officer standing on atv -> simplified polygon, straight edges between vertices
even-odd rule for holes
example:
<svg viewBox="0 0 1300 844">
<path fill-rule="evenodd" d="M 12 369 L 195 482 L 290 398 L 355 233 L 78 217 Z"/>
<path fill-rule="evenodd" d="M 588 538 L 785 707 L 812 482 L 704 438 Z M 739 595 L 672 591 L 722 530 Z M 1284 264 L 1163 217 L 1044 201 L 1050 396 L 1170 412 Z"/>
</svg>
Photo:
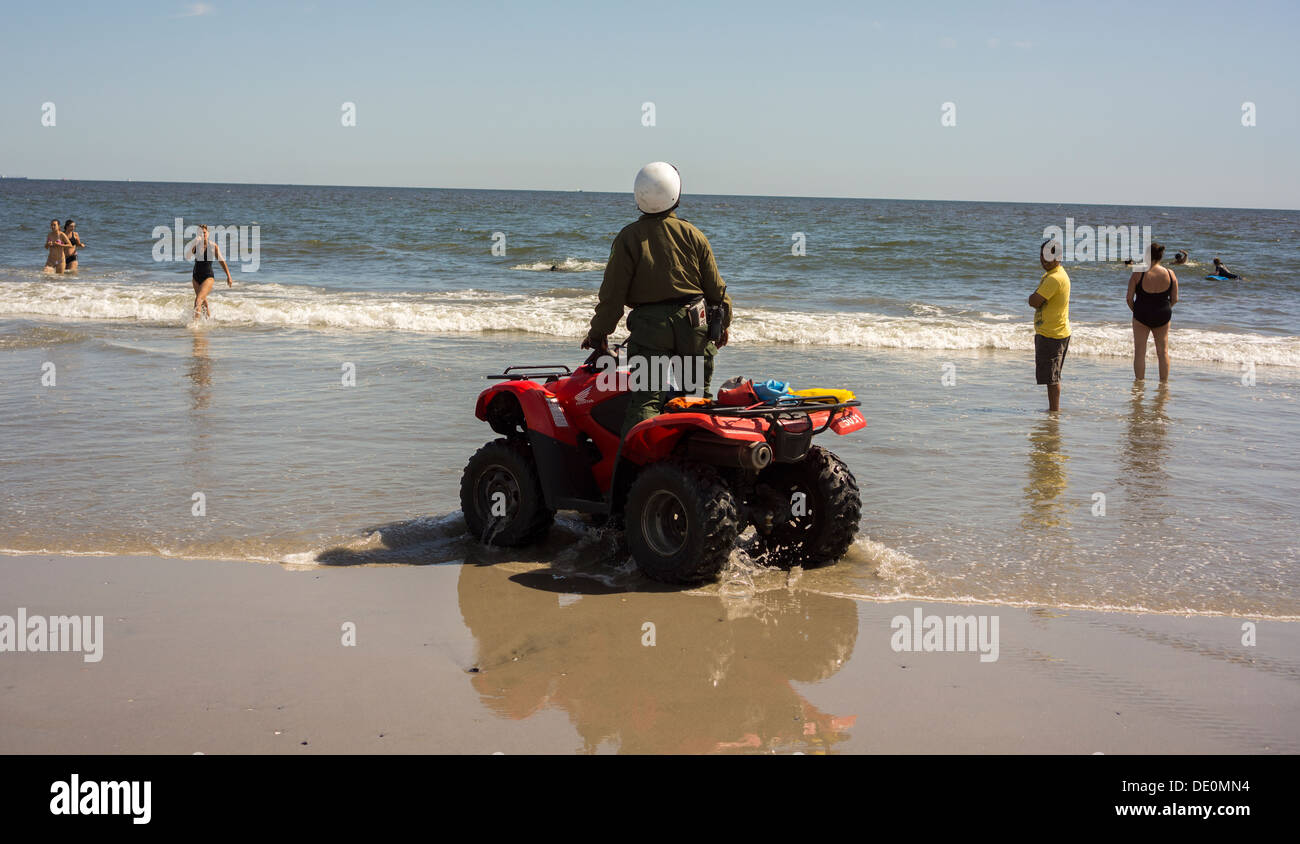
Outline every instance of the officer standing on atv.
<svg viewBox="0 0 1300 844">
<path fill-rule="evenodd" d="M 716 349 L 727 345 L 732 303 L 717 269 L 709 240 L 693 225 L 673 213 L 680 203 L 681 181 L 677 168 L 664 162 L 653 162 L 640 169 L 634 183 L 635 200 L 643 216 L 620 231 L 613 243 L 588 336 L 580 346 L 609 354 L 608 339 L 622 317 L 626 306 L 632 309 L 627 319 L 629 367 L 643 366 L 652 372 L 663 371 L 649 362 L 653 356 L 660 362 L 675 356 L 681 360 L 683 374 L 694 358 L 704 357 L 704 394 L 708 398 Z M 658 415 L 670 394 L 664 384 L 656 383 L 657 389 L 632 391 L 622 430 L 623 434 L 642 420 Z"/>
</svg>

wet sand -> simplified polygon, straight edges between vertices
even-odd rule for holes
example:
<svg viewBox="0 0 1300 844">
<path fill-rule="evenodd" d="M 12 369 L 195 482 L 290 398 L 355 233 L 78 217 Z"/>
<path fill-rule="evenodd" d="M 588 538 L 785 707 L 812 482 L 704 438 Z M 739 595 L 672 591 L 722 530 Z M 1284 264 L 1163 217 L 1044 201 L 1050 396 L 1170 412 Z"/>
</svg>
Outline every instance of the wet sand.
<svg viewBox="0 0 1300 844">
<path fill-rule="evenodd" d="M 804 588 L 798 574 L 764 573 L 749 596 L 726 597 L 715 588 L 688 592 L 604 583 L 536 562 L 319 566 L 296 571 L 268 564 L 126 557 L 0 556 L 0 615 L 104 615 L 103 661 L 87 664 L 79 653 L 0 653 L 0 753 L 491 753 L 660 752 L 1037 753 L 1297 753 L 1300 744 L 1300 624 L 1258 621 L 1256 646 L 1242 645 L 1242 619 L 854 600 Z M 890 620 L 919 606 L 925 615 L 996 615 L 1000 630 L 998 661 L 982 662 L 978 653 L 894 652 Z M 343 646 L 344 624 L 355 624 L 356 646 Z"/>
<path fill-rule="evenodd" d="M 824 590 L 879 601 L 916 595 L 933 601 L 975 601 L 1140 612 L 1218 612 L 1300 620 L 1300 561 L 1293 527 L 1300 519 L 1293 479 L 1300 473 L 1300 383 L 1287 369 L 1262 370 L 1258 386 L 1245 388 L 1233 367 L 1181 367 L 1172 386 L 1133 385 L 1128 361 L 1082 356 L 1072 360 L 1066 412 L 1050 417 L 1023 356 L 1015 353 L 861 350 L 731 345 L 720 376 L 780 377 L 799 385 L 851 386 L 862 400 L 869 427 L 842 438 L 829 432 L 816 439 L 850 465 L 862 490 L 862 531 L 845 564 L 828 573 Z M 576 344 L 508 336 L 351 335 L 263 328 L 203 330 L 106 323 L 74 326 L 28 325 L 17 332 L 32 346 L 0 354 L 0 462 L 8 470 L 0 489 L 0 554 L 99 554 L 298 564 L 336 547 L 367 547 L 374 527 L 458 518 L 461 470 L 477 448 L 497 435 L 472 414 L 485 374 L 519 362 L 581 362 Z M 36 380 L 46 361 L 57 362 L 58 387 L 41 387 Z M 437 560 L 465 559 L 473 551 L 451 540 Z M 357 364 L 356 387 L 341 384 L 343 362 Z M 949 362 L 962 373 L 951 388 L 938 379 Z M 193 506 L 197 492 L 203 492 L 206 515 L 197 519 Z"/>
</svg>

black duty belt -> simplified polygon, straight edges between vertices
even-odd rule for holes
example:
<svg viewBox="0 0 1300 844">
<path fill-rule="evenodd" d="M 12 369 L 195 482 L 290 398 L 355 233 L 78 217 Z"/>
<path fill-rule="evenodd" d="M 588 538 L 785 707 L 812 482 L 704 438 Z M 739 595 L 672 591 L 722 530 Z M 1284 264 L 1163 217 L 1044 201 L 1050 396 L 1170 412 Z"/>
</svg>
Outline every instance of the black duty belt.
<svg viewBox="0 0 1300 844">
<path fill-rule="evenodd" d="M 653 302 L 641 303 L 632 306 L 633 310 L 640 307 L 663 305 L 684 306 L 694 304 L 704 299 L 703 293 L 680 297 Z"/>
</svg>

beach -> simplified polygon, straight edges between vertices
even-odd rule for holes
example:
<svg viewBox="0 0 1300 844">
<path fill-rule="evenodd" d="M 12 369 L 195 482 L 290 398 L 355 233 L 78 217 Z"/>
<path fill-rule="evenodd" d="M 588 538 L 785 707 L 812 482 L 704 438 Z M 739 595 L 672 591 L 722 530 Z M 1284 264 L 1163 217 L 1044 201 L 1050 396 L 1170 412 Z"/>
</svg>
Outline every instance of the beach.
<svg viewBox="0 0 1300 844">
<path fill-rule="evenodd" d="M 0 557 L 0 582 L 9 601 L 20 594 L 29 612 L 105 614 L 102 660 L 86 664 L 78 653 L 6 653 L 0 663 L 0 753 L 377 753 L 1098 753 L 1296 753 L 1298 630 L 1296 624 L 1260 622 L 1255 647 L 1242 646 L 1240 620 L 998 607 L 1001 643 L 997 661 L 981 661 L 977 653 L 895 652 L 890 619 L 899 615 L 988 613 L 990 608 L 956 604 L 860 601 L 806 590 L 797 577 L 769 576 L 749 598 L 728 598 L 712 588 L 685 593 L 605 587 L 538 562 L 336 567 L 299 571 L 248 563 L 115 557 Z M 343 624 L 355 624 L 355 646 L 342 645 Z M 644 623 L 656 627 L 654 646 L 645 645 Z"/>
<path fill-rule="evenodd" d="M 670 589 L 639 574 L 611 532 L 569 511 L 534 548 L 490 549 L 466 532 L 458 495 L 467 459 L 495 435 L 473 412 L 486 376 L 520 363 L 576 366 L 611 238 L 629 218 L 626 196 L 535 192 L 1 182 L 0 227 L 39 226 L 39 205 L 82 197 L 79 227 L 90 246 L 77 277 L 43 278 L 11 240 L 0 245 L 0 615 L 103 617 L 103 660 L 91 663 L 74 653 L 0 652 L 0 753 L 325 753 L 1295 753 L 1300 745 L 1297 447 L 1300 443 L 1300 313 L 1293 264 L 1298 212 L 699 196 L 683 212 L 710 236 L 738 311 L 715 375 L 854 390 L 868 427 L 817 438 L 854 472 L 863 499 L 858 538 L 836 565 L 790 573 L 768 567 L 745 534 L 715 585 Z M 1249 289 L 1220 287 L 1189 266 L 1173 321 L 1173 380 L 1134 382 L 1122 262 L 1071 263 L 1073 334 L 1057 416 L 1034 381 L 1032 310 L 1041 229 L 1066 220 L 1158 223 L 1157 236 L 1194 254 L 1230 247 L 1233 267 L 1256 266 Z M 152 260 L 152 226 L 172 227 L 177 216 L 261 226 L 259 257 L 212 294 L 212 321 L 190 322 L 189 264 Z M 935 648 L 895 649 L 895 619 L 919 617 L 997 625 L 996 655 L 944 637 Z M 808 255 L 790 254 L 791 231 L 808 234 Z M 507 233 L 507 255 L 491 253 L 495 231 Z"/>
</svg>

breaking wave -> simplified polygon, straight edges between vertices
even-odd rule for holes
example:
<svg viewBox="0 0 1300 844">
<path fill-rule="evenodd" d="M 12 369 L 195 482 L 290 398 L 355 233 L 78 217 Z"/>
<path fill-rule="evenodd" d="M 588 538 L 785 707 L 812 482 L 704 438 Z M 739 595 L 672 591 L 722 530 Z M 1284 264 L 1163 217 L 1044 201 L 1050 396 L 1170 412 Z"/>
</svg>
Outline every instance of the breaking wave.
<svg viewBox="0 0 1300 844">
<path fill-rule="evenodd" d="M 502 331 L 571 338 L 586 333 L 595 295 L 580 296 L 565 288 L 534 295 L 471 290 L 448 292 L 351 292 L 290 285 L 258 284 L 217 289 L 213 300 L 215 321 L 221 324 L 344 330 L 386 330 L 425 333 L 464 333 Z M 1032 349 L 1032 330 L 1028 319 L 994 312 L 952 316 L 936 308 L 905 317 L 861 311 L 810 312 L 749 308 L 731 333 L 737 343 L 929 350 L 1008 350 L 1026 352 Z M 141 284 L 106 283 L 89 286 L 71 281 L 0 282 L 0 315 L 71 322 L 101 320 L 183 324 L 189 320 L 192 296 L 188 290 Z M 1300 337 L 1179 328 L 1172 341 L 1179 360 L 1238 364 L 1249 360 L 1258 365 L 1300 367 Z M 1128 357 L 1133 352 L 1129 323 L 1075 323 L 1070 354 Z"/>
</svg>

